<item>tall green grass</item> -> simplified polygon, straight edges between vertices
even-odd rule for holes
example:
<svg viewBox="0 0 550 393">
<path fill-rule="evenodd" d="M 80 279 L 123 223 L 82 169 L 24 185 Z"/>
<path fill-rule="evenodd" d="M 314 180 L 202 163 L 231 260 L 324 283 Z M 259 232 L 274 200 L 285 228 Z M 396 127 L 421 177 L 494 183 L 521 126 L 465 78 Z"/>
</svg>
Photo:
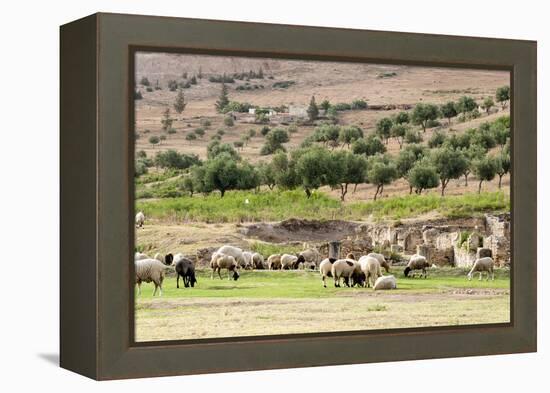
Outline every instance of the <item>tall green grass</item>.
<svg viewBox="0 0 550 393">
<path fill-rule="evenodd" d="M 431 212 L 438 212 L 448 218 L 470 217 L 486 212 L 495 212 L 510 211 L 510 197 L 500 192 L 441 197 L 435 194 L 421 195 L 411 195 L 387 198 L 376 201 L 344 203 L 321 192 L 315 192 L 309 200 L 302 190 L 284 191 L 275 190 L 258 192 L 246 191 L 231 191 L 222 198 L 217 194 L 190 197 L 166 198 L 157 200 L 137 201 L 137 210 L 143 211 L 147 217 L 176 221 L 187 220 L 217 223 L 228 222 L 277 221 L 290 218 L 329 220 L 335 219 L 364 220 L 369 218 L 394 220 L 416 216 Z"/>
</svg>

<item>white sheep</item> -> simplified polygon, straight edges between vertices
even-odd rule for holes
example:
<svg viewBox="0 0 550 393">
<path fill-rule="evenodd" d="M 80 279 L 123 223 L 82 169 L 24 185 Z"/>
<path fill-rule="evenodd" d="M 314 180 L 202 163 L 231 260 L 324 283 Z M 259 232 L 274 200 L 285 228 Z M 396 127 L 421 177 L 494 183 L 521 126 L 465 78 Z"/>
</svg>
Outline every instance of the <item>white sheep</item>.
<svg viewBox="0 0 550 393">
<path fill-rule="evenodd" d="M 300 263 L 303 262 L 303 256 L 298 257 L 298 256 L 290 254 L 283 254 L 280 259 L 281 263 L 281 269 L 287 270 L 292 269 L 297 269 Z"/>
<path fill-rule="evenodd" d="M 135 217 L 135 224 L 137 228 L 139 228 L 143 226 L 145 219 L 144 213 L 141 211 L 137 213 Z"/>
<path fill-rule="evenodd" d="M 385 290 L 396 289 L 397 287 L 396 283 L 396 279 L 393 275 L 389 275 L 387 276 L 382 276 L 377 279 L 374 285 L 374 290 Z"/>
<path fill-rule="evenodd" d="M 382 267 L 384 268 L 387 273 L 389 273 L 390 269 L 390 266 L 385 257 L 383 254 L 371 252 L 372 253 L 367 254 L 367 256 L 373 257 L 377 259 Z"/>
<path fill-rule="evenodd" d="M 160 296 L 162 296 L 162 283 L 164 279 L 165 274 L 165 270 L 167 266 L 161 262 L 155 259 L 143 259 L 135 261 L 135 275 L 136 283 L 138 286 L 138 295 L 141 295 L 141 283 L 144 282 L 148 283 L 153 282 L 155 286 L 153 296 L 155 296 L 158 288 Z"/>
<path fill-rule="evenodd" d="M 273 254 L 268 257 L 267 262 L 269 271 L 270 270 L 280 270 L 282 266 L 281 263 L 281 254 Z"/>
<path fill-rule="evenodd" d="M 243 251 L 242 253 L 244 260 L 244 266 L 242 266 L 246 269 L 252 269 L 254 268 L 253 257 L 253 253 L 248 251 Z"/>
<path fill-rule="evenodd" d="M 365 283 L 368 288 L 371 284 L 374 288 L 375 283 L 378 278 L 382 276 L 381 269 L 381 265 L 378 259 L 372 256 L 367 255 L 360 258 L 358 262 L 360 266 L 361 271 L 365 274 Z"/>
<path fill-rule="evenodd" d="M 134 257 L 135 261 L 140 260 L 147 259 L 151 259 L 148 255 L 143 253 L 137 252 L 136 252 Z"/>
<path fill-rule="evenodd" d="M 240 267 L 245 267 L 245 259 L 243 255 L 243 250 L 240 248 L 229 245 L 225 245 L 221 247 L 215 252 L 227 255 L 233 256 Z"/>
<path fill-rule="evenodd" d="M 334 279 L 335 287 L 340 287 L 340 279 L 344 279 L 344 284 L 349 287 L 355 285 L 362 285 L 364 281 L 364 275 L 361 269 L 360 265 L 357 261 L 350 259 L 339 259 L 332 264 L 331 273 Z"/>
<path fill-rule="evenodd" d="M 211 279 L 215 278 L 214 277 L 214 273 L 217 271 L 220 279 L 222 279 L 221 274 L 221 269 L 227 269 L 228 273 L 228 280 L 232 278 L 236 281 L 240 277 L 238 270 L 239 266 L 234 257 L 230 255 L 226 255 L 221 253 L 215 253 L 216 254 L 212 259 L 210 265 L 212 269 Z M 234 273 L 231 276 L 229 273 L 230 272 Z"/>
<path fill-rule="evenodd" d="M 334 258 L 325 258 L 319 265 L 319 271 L 322 278 L 323 285 L 326 289 L 326 278 L 328 277 L 332 277 L 332 267 L 333 263 L 337 260 Z"/>
<path fill-rule="evenodd" d="M 426 257 L 422 256 L 423 255 L 414 254 L 410 259 L 404 271 L 405 278 L 406 277 L 408 277 L 410 272 L 413 270 L 422 270 L 421 276 L 424 275 L 424 278 L 427 278 L 427 270 L 430 266 L 428 262 L 427 261 Z"/>
<path fill-rule="evenodd" d="M 256 269 L 266 269 L 267 267 L 266 262 L 265 264 L 264 258 L 260 253 L 256 252 L 255 251 L 252 255 L 252 259 L 253 267 Z"/>
<path fill-rule="evenodd" d="M 312 265 L 316 268 L 320 264 L 321 260 L 321 255 L 317 249 L 313 248 L 309 248 L 300 252 L 298 255 L 303 257 L 303 265 L 309 267 L 313 266 Z"/>
<path fill-rule="evenodd" d="M 479 280 L 482 280 L 482 276 L 483 272 L 487 272 L 487 282 L 489 279 L 490 274 L 494 282 L 494 260 L 490 257 L 484 257 L 476 260 L 467 276 L 469 281 L 471 280 L 475 272 L 479 272 Z"/>
</svg>

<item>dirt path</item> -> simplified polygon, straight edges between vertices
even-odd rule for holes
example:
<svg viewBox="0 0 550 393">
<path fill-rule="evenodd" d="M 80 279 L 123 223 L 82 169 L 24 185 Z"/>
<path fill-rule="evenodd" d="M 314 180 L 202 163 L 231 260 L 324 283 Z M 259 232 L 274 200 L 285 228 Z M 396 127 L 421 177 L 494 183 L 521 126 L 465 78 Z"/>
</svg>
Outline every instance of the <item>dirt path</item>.
<svg viewBox="0 0 550 393">
<path fill-rule="evenodd" d="M 354 297 L 352 301 L 347 297 L 316 299 L 290 299 L 286 298 L 256 299 L 232 298 L 158 299 L 139 300 L 136 311 L 136 341 L 151 341 L 171 339 L 187 339 L 304 333 L 432 326 L 451 326 L 471 324 L 503 323 L 509 321 L 509 296 L 506 291 L 493 290 L 459 294 L 449 292 L 436 294 L 414 294 L 370 293 Z"/>
</svg>

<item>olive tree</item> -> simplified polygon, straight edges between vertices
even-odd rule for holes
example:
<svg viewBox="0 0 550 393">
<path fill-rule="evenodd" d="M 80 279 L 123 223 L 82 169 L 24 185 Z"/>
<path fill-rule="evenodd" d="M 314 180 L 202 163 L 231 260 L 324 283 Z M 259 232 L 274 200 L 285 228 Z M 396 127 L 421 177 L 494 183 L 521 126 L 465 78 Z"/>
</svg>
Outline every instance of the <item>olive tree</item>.
<svg viewBox="0 0 550 393">
<path fill-rule="evenodd" d="M 351 149 L 354 154 L 370 156 L 380 153 L 386 153 L 386 148 L 382 142 L 377 136 L 373 134 L 369 134 L 367 137 L 359 139 L 352 143 Z"/>
<path fill-rule="evenodd" d="M 413 186 L 409 178 L 409 173 L 412 168 L 425 154 L 425 149 L 420 145 L 409 145 L 405 149 L 401 150 L 395 159 L 395 164 L 397 172 L 397 176 L 406 180 L 409 182 L 409 194 L 412 194 Z M 412 148 L 410 147 L 417 146 L 420 148 L 418 149 Z"/>
<path fill-rule="evenodd" d="M 493 180 L 496 174 L 497 170 L 497 163 L 494 157 L 489 156 L 485 156 L 477 160 L 472 163 L 472 168 L 475 175 L 479 181 L 478 186 L 478 194 L 481 193 L 481 189 L 483 181 L 489 181 Z"/>
<path fill-rule="evenodd" d="M 440 109 L 442 116 L 446 118 L 448 121 L 449 126 L 451 124 L 451 120 L 452 118 L 457 116 L 458 114 L 456 102 L 450 101 L 446 103 L 442 105 L 441 105 Z"/>
<path fill-rule="evenodd" d="M 457 107 L 458 112 L 462 113 L 464 116 L 473 111 L 478 107 L 478 105 L 474 99 L 475 98 L 473 98 L 469 96 L 463 96 L 458 100 Z"/>
<path fill-rule="evenodd" d="M 499 177 L 498 188 L 501 189 L 502 182 L 502 178 L 505 174 L 509 173 L 511 168 L 511 164 L 510 155 L 502 152 L 495 159 L 496 169 L 496 173 Z"/>
<path fill-rule="evenodd" d="M 392 182 L 397 178 L 397 171 L 394 164 L 387 155 L 376 155 L 368 159 L 367 168 L 367 181 L 376 186 L 376 191 L 373 199 L 377 201 L 377 197 L 383 193 L 384 185 L 390 184 Z"/>
<path fill-rule="evenodd" d="M 306 193 L 308 199 L 312 196 L 312 191 L 326 184 L 327 184 L 327 175 L 331 158 L 329 153 L 326 149 L 318 148 L 311 148 L 301 154 L 297 159 L 295 168 L 297 176 L 300 180 L 301 185 Z"/>
<path fill-rule="evenodd" d="M 493 97 L 486 97 L 483 102 L 481 106 L 486 112 L 488 115 L 491 109 L 495 104 L 492 98 Z"/>
<path fill-rule="evenodd" d="M 347 151 L 337 151 L 339 152 L 332 153 L 330 169 L 332 168 L 328 182 L 332 187 L 339 186 L 341 194 L 340 198 L 343 202 L 347 193 L 349 184 L 353 184 L 357 185 L 365 182 L 366 177 L 367 161 L 363 156 L 355 155 Z M 334 181 L 330 181 L 331 177 Z"/>
<path fill-rule="evenodd" d="M 349 126 L 341 128 L 339 133 L 338 140 L 342 145 L 342 147 L 346 146 L 350 147 L 351 143 L 352 143 L 359 139 L 363 137 L 363 133 L 362 129 L 357 126 L 351 125 L 353 126 Z"/>
<path fill-rule="evenodd" d="M 406 125 L 397 123 L 393 125 L 390 132 L 391 136 L 392 137 L 396 139 L 399 145 L 400 149 L 402 149 L 403 144 L 405 136 L 408 130 L 408 128 Z"/>
<path fill-rule="evenodd" d="M 464 155 L 461 151 L 444 147 L 442 148 L 433 150 L 431 154 L 431 160 L 433 165 L 439 176 L 441 183 L 441 196 L 444 196 L 445 189 L 451 179 L 457 179 L 463 175 L 468 165 L 467 161 Z"/>
<path fill-rule="evenodd" d="M 416 194 L 421 194 L 423 190 L 439 187 L 439 179 L 437 171 L 429 161 L 430 160 L 421 160 L 416 163 L 410 170 L 408 176 L 409 183 L 411 187 L 414 187 Z"/>
<path fill-rule="evenodd" d="M 510 87 L 508 86 L 503 86 L 498 88 L 497 88 L 495 96 L 497 102 L 500 103 L 503 109 L 506 107 L 507 103 L 510 98 Z"/>
<path fill-rule="evenodd" d="M 387 117 L 380 119 L 376 124 L 376 133 L 381 139 L 385 140 L 386 145 L 387 144 L 389 139 L 391 136 L 391 131 L 393 124 L 392 120 L 388 117 Z"/>
<path fill-rule="evenodd" d="M 438 118 L 440 114 L 439 109 L 436 105 L 430 104 L 418 103 L 414 108 L 411 117 L 413 124 L 421 126 L 425 133 L 429 121 L 434 121 Z"/>
</svg>

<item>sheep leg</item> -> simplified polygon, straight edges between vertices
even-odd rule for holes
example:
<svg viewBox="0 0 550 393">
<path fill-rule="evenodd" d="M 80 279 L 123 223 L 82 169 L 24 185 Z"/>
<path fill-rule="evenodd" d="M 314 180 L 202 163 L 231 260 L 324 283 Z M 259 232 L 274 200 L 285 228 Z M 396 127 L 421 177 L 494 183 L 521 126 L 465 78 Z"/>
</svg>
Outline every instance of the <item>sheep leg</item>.
<svg viewBox="0 0 550 393">
<path fill-rule="evenodd" d="M 217 269 L 218 275 L 221 281 L 222 278 L 221 273 L 221 269 L 219 266 Z"/>
<path fill-rule="evenodd" d="M 479 281 L 483 280 L 482 279 L 482 273 L 480 270 L 479 275 Z"/>
<path fill-rule="evenodd" d="M 492 281 L 494 281 L 494 271 L 495 270 L 491 269 Z"/>
<path fill-rule="evenodd" d="M 177 274 L 177 287 L 179 290 L 179 280 L 180 276 L 178 272 Z"/>
<path fill-rule="evenodd" d="M 137 283 L 138 289 L 138 296 L 141 296 L 141 282 L 139 282 Z"/>
<path fill-rule="evenodd" d="M 159 287 L 159 297 L 162 297 L 162 285 L 160 282 Z"/>
<path fill-rule="evenodd" d="M 326 277 L 324 274 L 322 277 L 322 280 L 324 288 L 326 288 Z"/>
<path fill-rule="evenodd" d="M 154 291 L 152 296 L 154 297 L 156 295 L 157 289 L 157 285 L 158 284 L 154 283 L 155 286 Z"/>
</svg>

